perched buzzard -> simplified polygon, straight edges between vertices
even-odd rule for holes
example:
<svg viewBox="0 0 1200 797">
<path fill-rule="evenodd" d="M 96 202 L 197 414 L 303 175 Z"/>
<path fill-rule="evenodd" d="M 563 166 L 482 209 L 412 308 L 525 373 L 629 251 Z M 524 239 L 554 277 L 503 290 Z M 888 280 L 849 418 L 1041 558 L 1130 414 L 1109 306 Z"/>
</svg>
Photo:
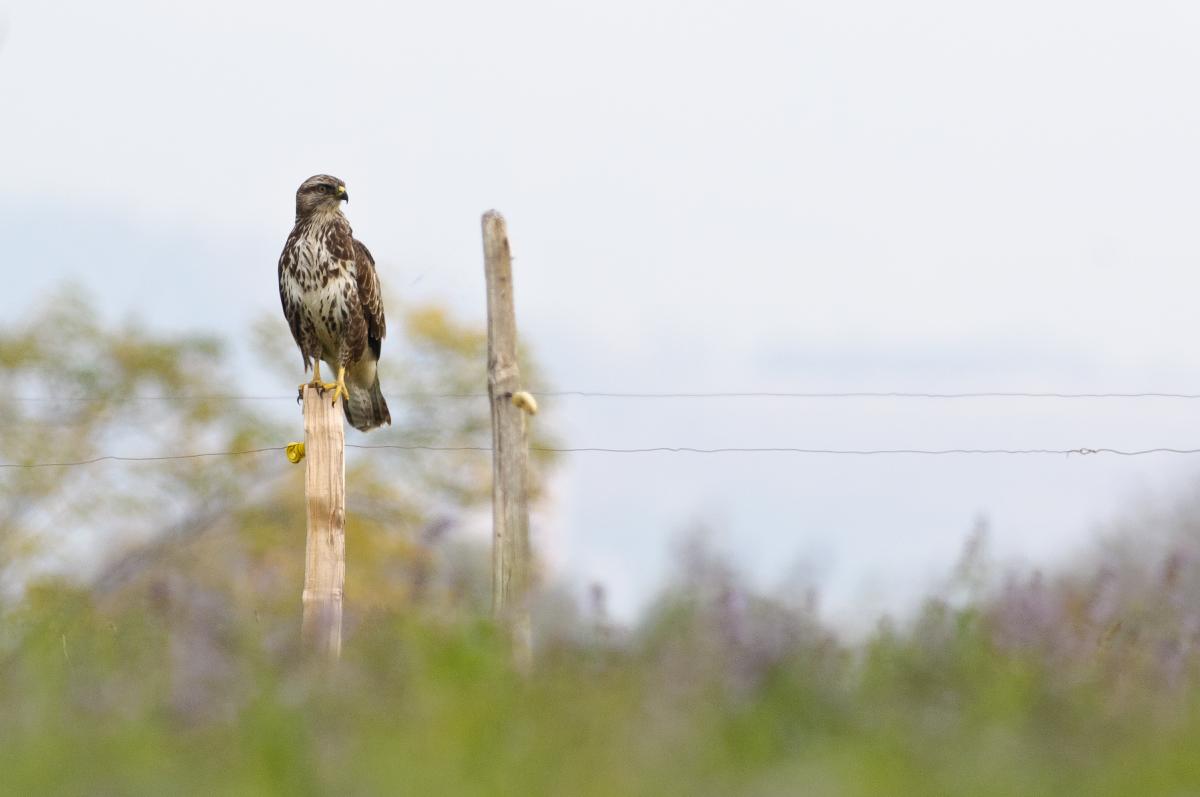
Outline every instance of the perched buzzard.
<svg viewBox="0 0 1200 797">
<path fill-rule="evenodd" d="M 385 317 L 373 258 L 365 246 L 353 237 L 351 228 L 340 208 L 340 202 L 350 200 L 343 181 L 328 175 L 315 175 L 304 182 L 296 192 L 296 223 L 284 246 L 278 265 L 279 288 L 284 314 L 301 353 L 306 372 L 311 361 L 314 379 L 308 385 L 333 392 L 333 402 L 342 396 L 346 419 L 357 429 L 366 431 L 392 421 L 381 390 L 376 368 L 385 331 Z M 337 372 L 336 383 L 322 382 L 319 368 L 321 359 Z"/>
</svg>

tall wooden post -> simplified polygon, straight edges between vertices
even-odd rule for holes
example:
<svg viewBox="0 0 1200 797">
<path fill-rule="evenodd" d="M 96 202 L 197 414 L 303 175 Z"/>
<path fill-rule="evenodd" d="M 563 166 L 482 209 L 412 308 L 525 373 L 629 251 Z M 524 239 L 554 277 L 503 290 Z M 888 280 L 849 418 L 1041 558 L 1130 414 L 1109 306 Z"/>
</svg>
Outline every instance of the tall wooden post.
<svg viewBox="0 0 1200 797">
<path fill-rule="evenodd" d="M 529 614 L 530 556 L 527 480 L 528 447 L 525 412 L 513 403 L 512 398 L 520 389 L 510 247 L 504 217 L 493 209 L 482 216 L 482 224 L 488 311 L 488 383 L 493 435 L 493 610 L 496 617 L 510 626 L 518 666 L 527 666 L 531 655 L 531 632 Z"/>
<path fill-rule="evenodd" d="M 306 562 L 303 595 L 302 639 L 306 648 L 323 657 L 338 659 L 341 647 L 342 607 L 345 572 L 345 505 L 344 428 L 341 401 L 333 402 L 329 392 L 319 392 L 315 387 L 304 387 L 303 399 L 305 438 L 305 492 L 307 508 Z"/>
</svg>

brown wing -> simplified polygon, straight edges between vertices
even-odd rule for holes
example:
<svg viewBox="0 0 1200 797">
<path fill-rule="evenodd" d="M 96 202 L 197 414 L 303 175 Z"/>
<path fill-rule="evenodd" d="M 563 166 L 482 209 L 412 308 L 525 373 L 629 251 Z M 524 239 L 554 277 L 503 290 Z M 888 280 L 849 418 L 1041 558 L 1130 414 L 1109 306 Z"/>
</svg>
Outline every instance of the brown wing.
<svg viewBox="0 0 1200 797">
<path fill-rule="evenodd" d="M 380 286 L 373 258 L 368 249 L 358 239 L 353 239 L 354 258 L 356 265 L 356 274 L 359 298 L 368 327 L 368 344 L 377 361 L 380 357 L 382 340 L 386 333 L 386 324 Z"/>
<path fill-rule="evenodd" d="M 299 226 L 292 231 L 286 242 L 278 264 L 278 272 L 280 296 L 283 311 L 294 339 L 301 352 L 305 368 L 309 366 L 309 358 L 305 348 L 303 325 L 303 311 L 296 288 L 296 268 L 294 247 L 299 234 Z"/>
</svg>

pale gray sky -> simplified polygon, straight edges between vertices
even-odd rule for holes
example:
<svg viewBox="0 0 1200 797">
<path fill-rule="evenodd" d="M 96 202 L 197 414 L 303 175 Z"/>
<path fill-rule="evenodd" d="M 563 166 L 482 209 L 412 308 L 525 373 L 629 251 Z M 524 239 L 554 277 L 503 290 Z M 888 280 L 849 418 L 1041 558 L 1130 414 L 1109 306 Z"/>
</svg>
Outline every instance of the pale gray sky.
<svg viewBox="0 0 1200 797">
<path fill-rule="evenodd" d="M 515 250 L 519 324 L 558 388 L 591 390 L 1200 390 L 1196 359 L 1200 109 L 1194 85 L 1200 66 L 1200 5 L 1184 2 L 784 2 L 426 3 L 44 1 L 5 3 L 0 68 L 0 231 L 17 260 L 37 266 L 0 303 L 9 316 L 69 276 L 166 326 L 214 324 L 231 333 L 264 309 L 276 312 L 275 259 L 291 223 L 293 189 L 308 174 L 328 171 L 348 180 L 354 229 L 373 250 L 393 293 L 443 299 L 468 317 L 484 318 L 477 216 L 491 206 L 507 214 Z M 561 573 L 608 582 L 618 611 L 629 615 L 667 571 L 672 534 L 698 517 L 715 518 L 720 544 L 763 584 L 786 578 L 802 558 L 839 613 L 897 605 L 950 563 L 976 515 L 990 516 L 1001 554 L 1045 563 L 1073 550 L 1130 498 L 1182 489 L 1196 473 L 1187 459 L 841 459 L 786 456 L 577 456 L 570 460 L 539 537 Z M 1193 406 L 1180 402 L 616 401 L 575 399 L 544 402 L 569 444 L 610 446 L 1025 447 L 1200 445 Z"/>
</svg>

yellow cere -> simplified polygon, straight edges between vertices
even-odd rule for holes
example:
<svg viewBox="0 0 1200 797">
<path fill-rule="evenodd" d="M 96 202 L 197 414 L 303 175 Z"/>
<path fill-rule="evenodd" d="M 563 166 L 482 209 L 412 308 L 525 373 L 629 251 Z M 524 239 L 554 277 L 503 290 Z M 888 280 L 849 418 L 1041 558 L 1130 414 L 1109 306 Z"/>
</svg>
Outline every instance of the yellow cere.
<svg viewBox="0 0 1200 797">
<path fill-rule="evenodd" d="M 340 194 L 344 194 L 346 193 L 346 189 L 344 185 L 339 185 L 337 189 L 337 193 Z"/>
</svg>

